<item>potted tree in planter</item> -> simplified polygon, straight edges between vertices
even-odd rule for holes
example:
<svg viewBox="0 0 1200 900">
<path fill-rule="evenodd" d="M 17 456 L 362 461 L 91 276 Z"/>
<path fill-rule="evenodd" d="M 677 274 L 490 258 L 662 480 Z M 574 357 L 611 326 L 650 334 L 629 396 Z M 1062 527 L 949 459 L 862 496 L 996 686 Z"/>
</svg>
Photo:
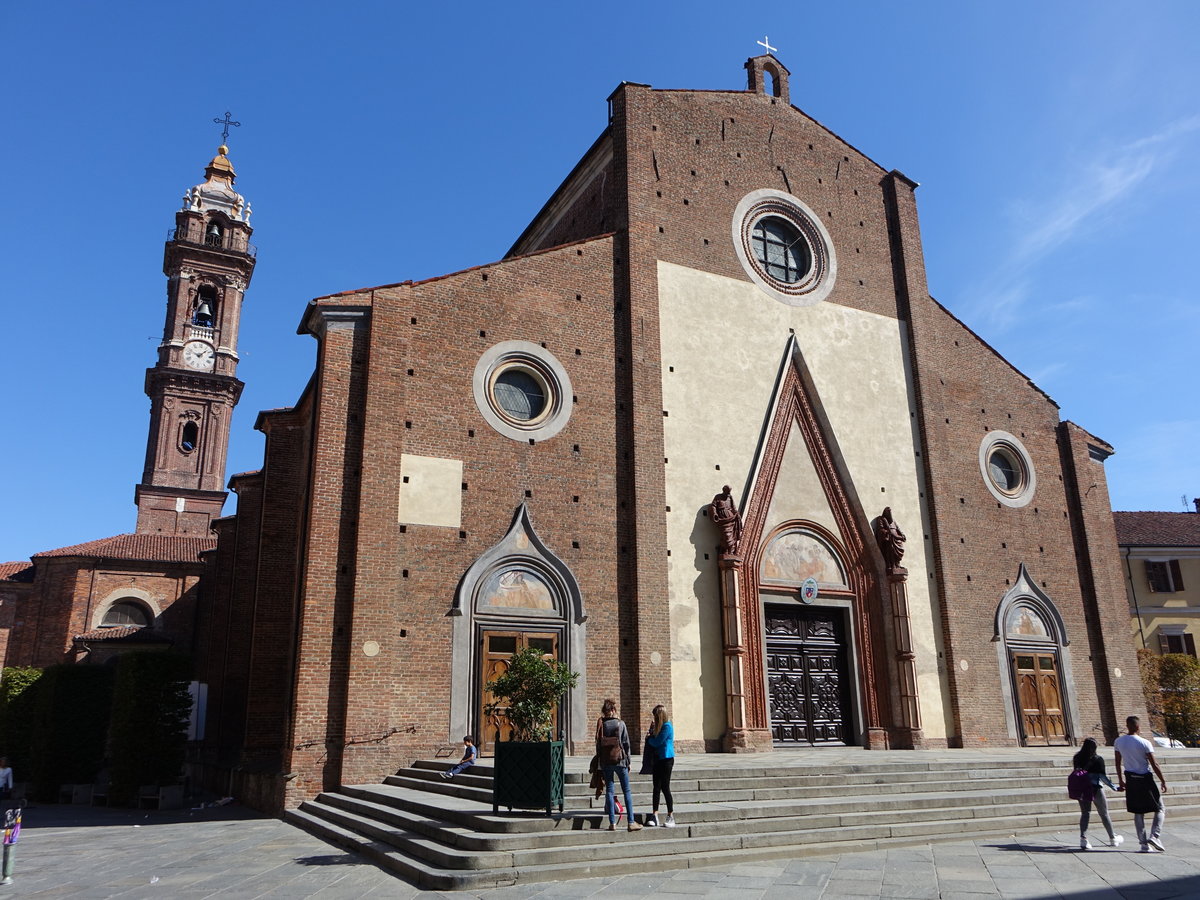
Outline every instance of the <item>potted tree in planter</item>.
<svg viewBox="0 0 1200 900">
<path fill-rule="evenodd" d="M 497 699 L 485 708 L 486 715 L 505 714 L 512 727 L 512 740 L 496 742 L 494 752 L 493 813 L 498 813 L 500 807 L 527 809 L 544 809 L 549 816 L 555 803 L 562 812 L 564 792 L 564 745 L 562 740 L 555 741 L 552 734 L 553 710 L 565 694 L 576 685 L 579 676 L 560 661 L 546 659 L 538 648 L 526 648 L 513 655 L 505 672 L 487 685 L 487 690 Z"/>
</svg>

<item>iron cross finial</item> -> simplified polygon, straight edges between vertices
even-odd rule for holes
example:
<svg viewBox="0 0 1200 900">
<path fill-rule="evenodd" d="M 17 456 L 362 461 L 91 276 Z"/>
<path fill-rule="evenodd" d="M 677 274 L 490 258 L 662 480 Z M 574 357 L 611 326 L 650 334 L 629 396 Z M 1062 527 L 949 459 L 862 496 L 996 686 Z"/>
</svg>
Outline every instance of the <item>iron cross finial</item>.
<svg viewBox="0 0 1200 900">
<path fill-rule="evenodd" d="M 223 145 L 227 144 L 230 126 L 236 127 L 240 127 L 241 122 L 231 121 L 231 114 L 228 110 L 225 114 L 224 119 L 214 117 L 213 122 L 216 124 L 224 124 L 222 139 Z"/>
<path fill-rule="evenodd" d="M 766 49 L 768 53 L 776 52 L 779 48 L 772 47 L 769 43 L 769 36 L 764 36 L 764 41 L 757 41 L 755 42 Z"/>
</svg>

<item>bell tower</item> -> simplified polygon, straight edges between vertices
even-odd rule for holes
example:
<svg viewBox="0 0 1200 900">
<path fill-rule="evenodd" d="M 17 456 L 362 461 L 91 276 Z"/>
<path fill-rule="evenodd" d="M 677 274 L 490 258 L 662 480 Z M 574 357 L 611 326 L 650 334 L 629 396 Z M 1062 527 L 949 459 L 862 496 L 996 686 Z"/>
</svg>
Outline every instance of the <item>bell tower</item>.
<svg viewBox="0 0 1200 900">
<path fill-rule="evenodd" d="M 237 379 L 237 342 L 242 300 L 255 266 L 255 249 L 250 243 L 250 206 L 233 187 L 236 176 L 223 143 L 205 170 L 206 181 L 187 191 L 165 246 L 164 272 L 168 280 L 165 324 L 156 364 L 146 372 L 145 390 L 151 401 L 150 424 L 143 477 L 135 489 L 138 533 L 208 536 L 211 520 L 220 516 L 225 498 L 225 474 L 231 416 L 245 385 Z"/>
</svg>

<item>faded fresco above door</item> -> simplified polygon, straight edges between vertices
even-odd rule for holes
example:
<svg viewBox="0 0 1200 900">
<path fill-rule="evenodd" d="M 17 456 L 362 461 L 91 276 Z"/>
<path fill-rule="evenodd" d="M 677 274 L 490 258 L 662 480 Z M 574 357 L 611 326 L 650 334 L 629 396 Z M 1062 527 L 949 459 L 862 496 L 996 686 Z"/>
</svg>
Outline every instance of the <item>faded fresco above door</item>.
<svg viewBox="0 0 1200 900">
<path fill-rule="evenodd" d="M 837 559 L 829 548 L 814 536 L 803 532 L 787 532 L 775 538 L 764 552 L 761 564 L 761 578 L 764 583 L 800 584 L 807 578 L 813 578 L 823 587 L 846 588 L 847 580 Z"/>
</svg>

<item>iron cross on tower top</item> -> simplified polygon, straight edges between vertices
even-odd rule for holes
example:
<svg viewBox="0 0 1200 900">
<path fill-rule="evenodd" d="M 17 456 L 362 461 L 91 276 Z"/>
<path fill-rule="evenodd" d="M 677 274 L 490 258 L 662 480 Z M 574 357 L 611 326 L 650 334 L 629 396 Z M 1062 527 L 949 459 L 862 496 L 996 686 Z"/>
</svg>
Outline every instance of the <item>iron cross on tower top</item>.
<svg viewBox="0 0 1200 900">
<path fill-rule="evenodd" d="M 772 53 L 778 50 L 778 48 L 772 47 L 769 43 L 769 36 L 764 36 L 764 41 L 756 41 L 756 43 L 765 48 L 768 53 Z"/>
<path fill-rule="evenodd" d="M 231 121 L 231 113 L 227 111 L 223 119 L 214 117 L 213 122 L 216 124 L 221 124 L 225 127 L 223 129 L 222 142 L 223 145 L 227 144 L 229 131 L 229 127 L 240 127 L 241 122 Z"/>
</svg>

